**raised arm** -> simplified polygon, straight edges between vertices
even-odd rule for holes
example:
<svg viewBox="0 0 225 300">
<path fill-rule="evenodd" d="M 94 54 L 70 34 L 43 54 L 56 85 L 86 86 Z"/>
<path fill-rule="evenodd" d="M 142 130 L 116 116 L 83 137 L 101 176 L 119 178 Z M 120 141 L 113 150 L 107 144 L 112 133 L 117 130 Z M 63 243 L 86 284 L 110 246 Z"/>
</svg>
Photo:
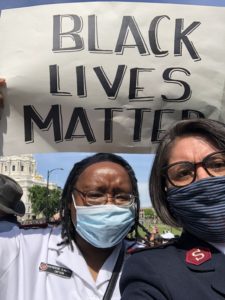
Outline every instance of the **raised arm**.
<svg viewBox="0 0 225 300">
<path fill-rule="evenodd" d="M 3 97 L 2 88 L 4 88 L 6 85 L 6 83 L 4 79 L 0 78 L 0 108 L 3 108 L 4 106 L 4 101 Z"/>
</svg>

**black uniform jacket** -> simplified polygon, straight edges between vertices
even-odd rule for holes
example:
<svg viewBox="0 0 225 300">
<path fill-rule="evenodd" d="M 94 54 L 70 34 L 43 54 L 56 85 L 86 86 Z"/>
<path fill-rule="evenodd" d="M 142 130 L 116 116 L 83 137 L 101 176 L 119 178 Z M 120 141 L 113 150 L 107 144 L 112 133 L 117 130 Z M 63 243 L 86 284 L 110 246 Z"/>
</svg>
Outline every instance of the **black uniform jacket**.
<svg viewBox="0 0 225 300">
<path fill-rule="evenodd" d="M 180 239 L 170 244 L 163 245 L 157 248 L 151 248 L 136 252 L 129 257 L 126 262 L 123 271 L 120 283 L 120 287 L 122 296 L 121 300 L 146 300 L 150 299 L 159 300 L 214 300 L 225 299 L 225 255 L 210 245 L 193 236 L 188 233 L 183 233 Z"/>
</svg>

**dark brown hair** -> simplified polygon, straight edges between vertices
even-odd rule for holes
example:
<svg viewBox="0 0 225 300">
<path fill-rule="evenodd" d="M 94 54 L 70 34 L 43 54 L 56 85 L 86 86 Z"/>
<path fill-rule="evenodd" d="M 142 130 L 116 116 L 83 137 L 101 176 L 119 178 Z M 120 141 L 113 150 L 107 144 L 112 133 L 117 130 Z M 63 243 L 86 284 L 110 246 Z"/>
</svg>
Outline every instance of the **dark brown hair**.
<svg viewBox="0 0 225 300">
<path fill-rule="evenodd" d="M 177 221 L 170 212 L 167 201 L 166 190 L 166 182 L 165 178 L 162 173 L 162 168 L 167 165 L 170 154 L 170 150 L 173 146 L 174 140 L 178 137 L 189 135 L 187 136 L 197 135 L 202 137 L 214 145 L 219 150 L 225 150 L 225 125 L 222 123 L 214 120 L 206 119 L 192 119 L 188 120 L 183 120 L 178 122 L 171 128 L 167 132 L 160 143 L 156 153 L 155 159 L 153 164 L 151 173 L 149 181 L 149 188 L 151 200 L 154 208 L 156 212 L 162 221 L 166 224 L 173 226 L 180 226 Z"/>
</svg>

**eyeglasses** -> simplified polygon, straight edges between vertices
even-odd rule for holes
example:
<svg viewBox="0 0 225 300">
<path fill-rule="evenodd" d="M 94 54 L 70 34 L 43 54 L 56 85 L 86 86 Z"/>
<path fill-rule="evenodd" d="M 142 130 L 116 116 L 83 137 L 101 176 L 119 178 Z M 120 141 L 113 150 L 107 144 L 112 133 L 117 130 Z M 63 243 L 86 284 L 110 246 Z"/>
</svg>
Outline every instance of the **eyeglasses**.
<svg viewBox="0 0 225 300">
<path fill-rule="evenodd" d="M 112 198 L 115 205 L 120 206 L 128 206 L 134 203 L 135 197 L 133 194 L 122 193 L 114 195 L 113 196 L 106 193 L 104 193 L 97 191 L 93 191 L 83 192 L 77 189 L 78 188 L 73 188 L 73 190 L 74 190 L 81 194 L 87 205 L 93 206 L 94 205 L 105 205 L 110 197 L 111 198 Z"/>
<path fill-rule="evenodd" d="M 196 173 L 197 167 L 202 166 L 208 174 L 208 175 L 212 177 L 221 176 L 225 176 L 225 151 L 219 151 L 210 154 L 204 158 L 201 162 L 194 163 L 187 161 L 183 161 L 174 163 L 162 168 L 162 173 L 174 187 L 182 187 L 190 184 L 195 181 L 196 177 Z"/>
</svg>

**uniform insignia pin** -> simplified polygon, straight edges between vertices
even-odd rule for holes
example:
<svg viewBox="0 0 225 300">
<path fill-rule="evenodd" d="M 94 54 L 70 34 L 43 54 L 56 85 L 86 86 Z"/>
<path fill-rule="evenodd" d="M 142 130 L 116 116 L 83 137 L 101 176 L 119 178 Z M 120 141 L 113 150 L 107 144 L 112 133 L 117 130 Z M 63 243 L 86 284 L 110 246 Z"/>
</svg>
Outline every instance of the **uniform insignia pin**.
<svg viewBox="0 0 225 300">
<path fill-rule="evenodd" d="M 188 251 L 187 250 L 186 257 L 186 262 L 195 265 L 199 265 L 211 259 L 212 255 L 211 256 L 211 251 L 207 248 L 194 248 Z"/>
</svg>

